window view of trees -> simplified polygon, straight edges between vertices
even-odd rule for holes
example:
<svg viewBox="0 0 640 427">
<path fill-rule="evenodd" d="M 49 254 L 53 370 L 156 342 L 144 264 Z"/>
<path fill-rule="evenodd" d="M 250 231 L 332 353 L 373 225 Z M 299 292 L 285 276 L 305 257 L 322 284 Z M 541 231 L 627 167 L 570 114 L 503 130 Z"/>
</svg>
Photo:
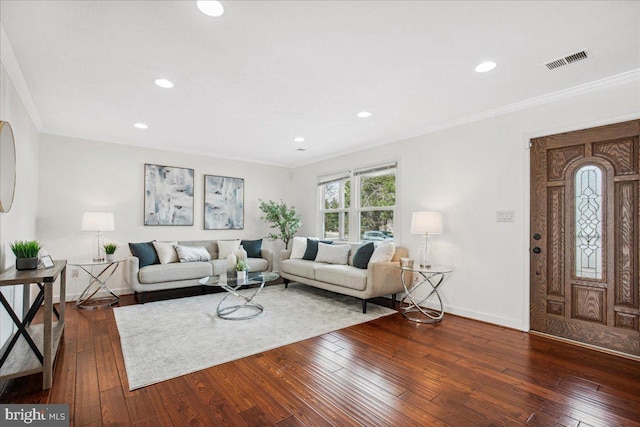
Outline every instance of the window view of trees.
<svg viewBox="0 0 640 427">
<path fill-rule="evenodd" d="M 386 174 L 377 176 L 362 176 L 360 180 L 360 204 L 361 208 L 392 208 L 395 206 L 396 188 L 396 183 L 395 174 Z M 362 240 L 386 240 L 393 239 L 394 209 L 374 210 L 368 209 L 360 211 L 360 234 Z"/>
<path fill-rule="evenodd" d="M 394 216 L 396 200 L 396 171 L 395 166 L 376 171 L 357 173 L 351 177 L 325 183 L 320 186 L 322 204 L 321 208 L 323 232 L 323 238 L 348 240 L 350 226 L 355 226 L 353 232 L 358 234 L 356 239 L 364 241 L 372 241 L 393 240 Z M 350 215 L 355 215 L 356 223 L 350 225 Z M 355 204 L 351 204 L 352 199 L 355 199 Z M 351 186 L 352 180 L 356 185 Z"/>
</svg>

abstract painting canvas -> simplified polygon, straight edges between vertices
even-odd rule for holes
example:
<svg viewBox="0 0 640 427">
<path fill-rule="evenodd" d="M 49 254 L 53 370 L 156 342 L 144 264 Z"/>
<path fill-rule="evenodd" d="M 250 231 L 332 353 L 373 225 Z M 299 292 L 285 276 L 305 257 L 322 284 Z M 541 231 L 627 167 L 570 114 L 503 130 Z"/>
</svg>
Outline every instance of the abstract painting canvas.
<svg viewBox="0 0 640 427">
<path fill-rule="evenodd" d="M 149 164 L 145 164 L 145 200 L 144 225 L 157 226 L 171 225 L 182 226 L 188 226 L 193 225 L 194 201 L 194 169 Z"/>
<path fill-rule="evenodd" d="M 232 229 L 244 229 L 244 179 L 209 175 L 205 175 L 204 229 L 209 230 Z"/>
</svg>

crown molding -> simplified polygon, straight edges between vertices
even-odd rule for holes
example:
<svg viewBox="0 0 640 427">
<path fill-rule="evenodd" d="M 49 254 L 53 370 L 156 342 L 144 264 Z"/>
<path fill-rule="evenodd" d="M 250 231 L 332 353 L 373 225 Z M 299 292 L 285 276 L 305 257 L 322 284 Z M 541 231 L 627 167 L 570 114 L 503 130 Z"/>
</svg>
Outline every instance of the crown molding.
<svg viewBox="0 0 640 427">
<path fill-rule="evenodd" d="M 42 128 L 42 121 L 32 97 L 20 66 L 18 62 L 11 44 L 2 24 L 0 24 L 0 60 L 7 72 L 9 78 L 12 82 L 26 110 L 38 131 L 41 132 Z"/>
<path fill-rule="evenodd" d="M 431 126 L 403 137 L 402 139 L 407 139 L 418 136 L 432 133 L 492 118 L 546 104 L 617 86 L 628 84 L 640 80 L 640 69 L 633 70 L 558 91 L 511 104 L 468 116 Z"/>
</svg>

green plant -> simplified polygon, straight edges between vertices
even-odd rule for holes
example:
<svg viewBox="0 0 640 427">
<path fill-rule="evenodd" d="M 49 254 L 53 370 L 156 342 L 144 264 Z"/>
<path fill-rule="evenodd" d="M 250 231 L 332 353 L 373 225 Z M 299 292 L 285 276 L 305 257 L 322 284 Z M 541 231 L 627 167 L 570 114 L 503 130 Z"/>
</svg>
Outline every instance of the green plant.
<svg viewBox="0 0 640 427">
<path fill-rule="evenodd" d="M 118 245 L 114 243 L 106 243 L 108 244 L 104 244 L 103 248 L 104 248 L 106 254 L 110 255 L 115 253 L 116 249 L 117 249 Z"/>
<path fill-rule="evenodd" d="M 10 247 L 16 258 L 37 258 L 41 247 L 38 241 L 16 241 L 12 243 L 11 242 Z"/>
<path fill-rule="evenodd" d="M 236 267 L 236 271 L 246 271 L 248 268 L 248 264 L 244 261 L 241 260 L 237 262 Z"/>
<path fill-rule="evenodd" d="M 285 243 L 285 248 L 288 249 L 288 244 L 293 238 L 302 225 L 301 221 L 301 217 L 297 212 L 295 206 L 290 207 L 281 200 L 279 204 L 273 201 L 263 201 L 259 199 L 260 204 L 259 208 L 265 214 L 260 218 L 264 221 L 270 223 L 270 227 L 277 230 L 277 233 L 273 232 L 269 234 L 266 238 L 273 241 L 280 239 Z"/>
</svg>

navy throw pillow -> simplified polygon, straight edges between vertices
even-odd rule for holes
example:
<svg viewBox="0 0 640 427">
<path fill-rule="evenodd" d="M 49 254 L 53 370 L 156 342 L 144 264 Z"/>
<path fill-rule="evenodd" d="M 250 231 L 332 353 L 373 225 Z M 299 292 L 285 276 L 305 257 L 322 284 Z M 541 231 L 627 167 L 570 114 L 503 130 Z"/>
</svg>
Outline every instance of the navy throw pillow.
<svg viewBox="0 0 640 427">
<path fill-rule="evenodd" d="M 141 243 L 129 243 L 130 250 L 132 255 L 139 258 L 139 267 L 141 268 L 146 266 L 160 263 L 157 253 L 153 244 L 153 242 L 145 242 Z"/>
<path fill-rule="evenodd" d="M 353 266 L 362 269 L 367 269 L 369 261 L 375 249 L 374 242 L 370 242 L 364 244 L 359 247 L 354 255 L 353 260 Z"/>
<path fill-rule="evenodd" d="M 315 260 L 318 250 L 318 243 L 332 244 L 332 241 L 327 241 L 311 239 L 307 238 L 307 245 L 305 253 L 302 259 L 307 260 Z"/>
<path fill-rule="evenodd" d="M 241 240 L 241 245 L 247 253 L 247 258 L 261 258 L 261 254 L 262 238 L 257 240 Z"/>
</svg>

